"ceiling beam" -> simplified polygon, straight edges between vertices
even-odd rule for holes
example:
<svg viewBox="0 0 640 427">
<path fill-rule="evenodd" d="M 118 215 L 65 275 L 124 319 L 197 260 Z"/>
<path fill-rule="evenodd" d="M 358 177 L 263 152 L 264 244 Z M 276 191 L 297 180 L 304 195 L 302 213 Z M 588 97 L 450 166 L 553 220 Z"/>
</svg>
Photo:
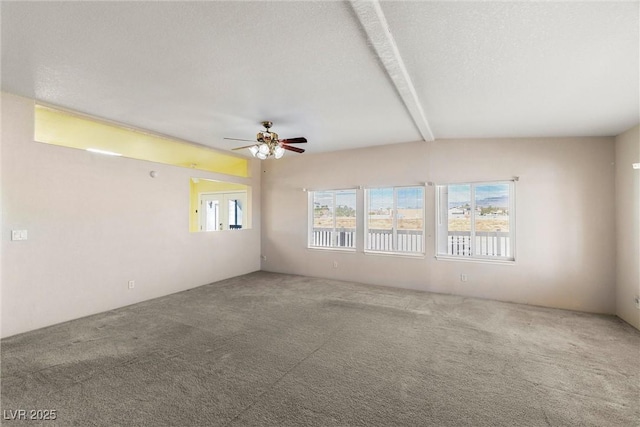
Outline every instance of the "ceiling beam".
<svg viewBox="0 0 640 427">
<path fill-rule="evenodd" d="M 351 5 L 371 44 L 404 103 L 423 140 L 428 141 L 433 141 L 434 137 L 408 72 L 405 66 L 378 0 L 350 0 Z"/>
</svg>

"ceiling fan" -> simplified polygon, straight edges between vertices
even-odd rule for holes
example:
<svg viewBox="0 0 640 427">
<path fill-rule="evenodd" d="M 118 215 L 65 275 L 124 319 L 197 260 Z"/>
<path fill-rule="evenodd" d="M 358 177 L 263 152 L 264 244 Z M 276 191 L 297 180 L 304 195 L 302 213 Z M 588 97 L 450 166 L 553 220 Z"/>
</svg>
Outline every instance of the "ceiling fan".
<svg viewBox="0 0 640 427">
<path fill-rule="evenodd" d="M 248 148 L 253 156 L 263 160 L 273 155 L 277 159 L 281 158 L 284 154 L 285 150 L 287 150 L 299 153 L 302 153 L 306 150 L 296 147 L 288 145 L 290 144 L 307 143 L 307 139 L 303 137 L 290 138 L 286 139 L 279 139 L 278 134 L 269 130 L 272 126 L 272 121 L 262 121 L 261 123 L 265 130 L 258 132 L 254 144 L 235 148 L 231 150 L 239 150 Z M 253 142 L 251 140 L 232 138 L 223 138 L 229 140 Z"/>
</svg>

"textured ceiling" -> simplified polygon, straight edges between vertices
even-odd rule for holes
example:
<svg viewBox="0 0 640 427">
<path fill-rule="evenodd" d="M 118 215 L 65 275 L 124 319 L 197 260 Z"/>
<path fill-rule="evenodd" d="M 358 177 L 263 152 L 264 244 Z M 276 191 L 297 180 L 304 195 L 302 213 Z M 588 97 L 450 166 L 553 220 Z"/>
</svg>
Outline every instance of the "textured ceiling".
<svg viewBox="0 0 640 427">
<path fill-rule="evenodd" d="M 254 138 L 262 120 L 272 120 L 281 137 L 307 136 L 310 153 L 428 139 L 430 131 L 434 138 L 616 135 L 639 122 L 639 2 L 383 2 L 374 5 L 377 13 L 361 13 L 361 5 L 335 1 L 275 2 L 1 2 L 2 90 L 55 105 L 221 149 L 239 146 L 223 137 Z"/>
</svg>

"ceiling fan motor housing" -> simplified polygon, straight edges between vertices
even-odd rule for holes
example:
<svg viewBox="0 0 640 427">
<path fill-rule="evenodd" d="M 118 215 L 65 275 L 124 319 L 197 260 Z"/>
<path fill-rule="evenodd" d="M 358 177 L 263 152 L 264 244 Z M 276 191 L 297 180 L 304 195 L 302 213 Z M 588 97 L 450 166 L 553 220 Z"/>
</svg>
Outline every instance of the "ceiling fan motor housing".
<svg viewBox="0 0 640 427">
<path fill-rule="evenodd" d="M 273 142 L 278 141 L 278 134 L 273 132 L 263 131 L 264 132 L 259 132 L 256 137 L 257 141 L 259 142 L 263 142 L 269 144 Z"/>
</svg>

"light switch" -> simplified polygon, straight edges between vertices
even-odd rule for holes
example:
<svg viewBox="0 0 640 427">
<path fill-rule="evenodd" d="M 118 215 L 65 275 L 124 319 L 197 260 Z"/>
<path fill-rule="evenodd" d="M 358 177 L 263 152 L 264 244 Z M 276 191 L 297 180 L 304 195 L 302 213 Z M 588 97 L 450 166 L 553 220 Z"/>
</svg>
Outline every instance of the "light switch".
<svg viewBox="0 0 640 427">
<path fill-rule="evenodd" d="M 27 240 L 28 235 L 27 230 L 12 230 L 12 240 L 14 241 Z"/>
</svg>

